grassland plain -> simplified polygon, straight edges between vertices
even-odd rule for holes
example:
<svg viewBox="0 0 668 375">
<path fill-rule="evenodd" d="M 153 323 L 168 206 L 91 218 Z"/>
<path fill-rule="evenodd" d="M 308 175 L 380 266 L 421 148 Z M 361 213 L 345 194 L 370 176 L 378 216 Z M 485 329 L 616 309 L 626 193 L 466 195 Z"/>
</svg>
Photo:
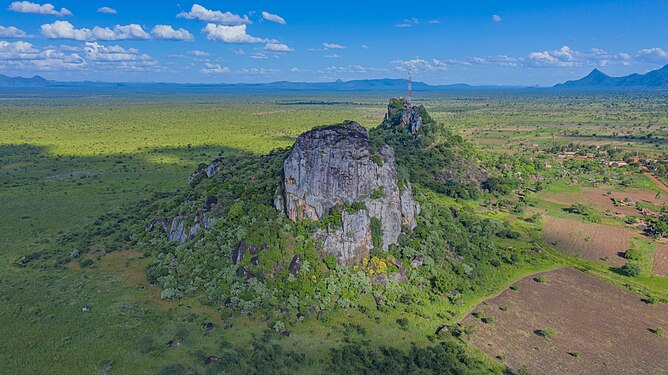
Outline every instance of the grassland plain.
<svg viewBox="0 0 668 375">
<path fill-rule="evenodd" d="M 56 245 L 59 236 L 91 224 L 101 215 L 117 211 L 159 192 L 172 192 L 184 188 L 188 174 L 199 164 L 215 158 L 221 151 L 265 153 L 274 148 L 290 146 L 297 135 L 315 125 L 337 123 L 350 118 L 370 127 L 380 123 L 387 98 L 383 95 L 257 96 L 203 95 L 169 96 L 100 96 L 59 98 L 18 95 L 4 96 L 0 107 L 0 265 L 0 334 L 11 339 L 0 341 L 2 373 L 93 373 L 113 366 L 113 373 L 157 373 L 177 363 L 204 370 L 200 359 L 208 354 L 246 347 L 265 330 L 257 320 L 240 317 L 222 322 L 217 311 L 193 298 L 171 303 L 159 300 L 160 291 L 146 281 L 143 269 L 150 261 L 128 248 L 100 257 L 91 268 L 70 263 L 67 271 L 16 266 L 18 259 Z M 485 94 L 427 96 L 424 101 L 435 118 L 463 131 L 480 143 L 492 145 L 486 139 L 503 139 L 498 150 L 529 136 L 541 142 L 569 142 L 582 137 L 564 132 L 577 126 L 600 133 L 615 131 L 633 123 L 650 123 L 660 132 L 667 124 L 665 97 L 570 97 Z M 379 323 L 358 312 L 335 314 L 325 331 L 314 324 L 299 326 L 289 340 L 279 341 L 284 349 L 305 353 L 310 361 L 304 372 L 326 369 L 326 354 L 343 337 L 369 340 L 375 345 L 391 343 L 401 348 L 426 344 L 437 323 L 427 319 L 412 321 L 408 331 L 398 328 L 395 322 L 403 312 L 393 311 L 383 315 Z M 484 294 L 459 305 L 452 320 L 456 321 L 484 297 L 497 293 L 522 275 L 568 263 L 556 255 L 551 262 L 505 273 Z M 640 137 L 619 140 L 612 135 L 605 139 L 655 151 L 658 142 Z M 341 328 L 344 322 L 363 327 L 364 335 Z M 214 322 L 214 332 L 205 335 L 201 323 Z M 517 221 L 516 225 L 537 231 L 539 226 Z M 185 344 L 168 350 L 169 339 Z M 251 349 L 230 354 L 253 357 Z M 90 314 L 81 314 L 83 305 L 91 305 Z M 621 285 L 621 276 L 610 275 Z M 504 130 L 518 125 L 520 130 Z"/>
</svg>

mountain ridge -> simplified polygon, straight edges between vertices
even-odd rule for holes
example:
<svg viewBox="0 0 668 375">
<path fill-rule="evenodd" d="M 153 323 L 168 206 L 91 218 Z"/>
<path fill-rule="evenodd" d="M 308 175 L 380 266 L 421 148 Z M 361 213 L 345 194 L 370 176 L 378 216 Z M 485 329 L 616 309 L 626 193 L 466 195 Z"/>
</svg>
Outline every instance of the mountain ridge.
<svg viewBox="0 0 668 375">
<path fill-rule="evenodd" d="M 661 68 L 642 74 L 634 73 L 626 76 L 614 77 L 608 75 L 595 68 L 586 76 L 580 79 L 567 81 L 553 86 L 553 88 L 561 89 L 564 88 L 585 89 L 610 88 L 668 88 L 668 63 Z"/>
</svg>

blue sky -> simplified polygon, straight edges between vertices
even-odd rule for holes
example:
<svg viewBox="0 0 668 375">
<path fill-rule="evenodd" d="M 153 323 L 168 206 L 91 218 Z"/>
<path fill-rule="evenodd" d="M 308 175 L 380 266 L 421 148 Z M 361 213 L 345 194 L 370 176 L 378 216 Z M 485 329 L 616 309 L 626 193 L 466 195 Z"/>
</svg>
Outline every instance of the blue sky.
<svg viewBox="0 0 668 375">
<path fill-rule="evenodd" d="M 227 0 L 186 2 L 107 0 L 55 0 L 48 2 L 0 1 L 0 74 L 30 76 L 38 74 L 50 79 L 65 80 L 198 82 L 215 83 L 225 82 L 316 81 L 406 77 L 407 65 L 414 65 L 415 79 L 434 84 L 448 83 L 546 85 L 580 77 L 595 67 L 614 76 L 652 70 L 668 64 L 668 1 L 509 1 L 371 1 Z"/>
</svg>

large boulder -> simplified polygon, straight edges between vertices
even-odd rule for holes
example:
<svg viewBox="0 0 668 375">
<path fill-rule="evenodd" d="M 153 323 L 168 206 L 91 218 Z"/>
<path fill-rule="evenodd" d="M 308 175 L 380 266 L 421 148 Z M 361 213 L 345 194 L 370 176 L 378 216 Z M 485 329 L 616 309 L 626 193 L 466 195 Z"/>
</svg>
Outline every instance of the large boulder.
<svg viewBox="0 0 668 375">
<path fill-rule="evenodd" d="M 393 149 L 386 145 L 376 149 L 372 146 L 368 133 L 361 125 L 355 122 L 349 122 L 344 124 L 317 128 L 303 134 L 297 138 L 291 153 L 284 163 L 284 179 L 277 192 L 275 206 L 294 222 L 305 220 L 319 221 L 340 214 L 340 220 L 329 220 L 327 225 L 315 234 L 322 242 L 324 251 L 335 256 L 340 263 L 349 264 L 361 261 L 374 246 L 374 236 L 384 250 L 396 243 L 404 225 L 414 229 L 419 207 L 412 197 L 410 185 L 406 182 L 399 189 Z M 380 222 L 381 231 L 372 230 L 374 219 Z"/>
</svg>

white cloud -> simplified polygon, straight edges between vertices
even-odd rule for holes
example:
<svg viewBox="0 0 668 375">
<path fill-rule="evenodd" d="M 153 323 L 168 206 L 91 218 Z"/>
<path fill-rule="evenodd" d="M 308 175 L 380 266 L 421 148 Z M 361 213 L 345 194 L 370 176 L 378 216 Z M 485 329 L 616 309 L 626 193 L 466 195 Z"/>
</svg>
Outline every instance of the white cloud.
<svg viewBox="0 0 668 375">
<path fill-rule="evenodd" d="M 341 58 L 341 56 L 337 54 L 328 54 L 330 55 L 326 55 L 323 57 L 334 59 Z"/>
<path fill-rule="evenodd" d="M 418 18 L 412 17 L 414 18 L 408 18 L 403 20 L 401 23 L 395 24 L 395 27 L 401 28 L 405 28 L 414 26 L 420 24 L 420 20 Z"/>
<path fill-rule="evenodd" d="M 497 15 L 498 14 L 493 14 L 492 16 L 492 20 L 495 22 L 501 22 L 502 20 L 501 16 Z"/>
<path fill-rule="evenodd" d="M 133 39 L 142 40 L 151 39 L 150 35 L 138 24 L 131 24 L 127 25 L 115 25 L 113 29 L 109 28 L 104 28 L 97 26 L 93 28 L 92 32 L 94 39 L 101 40 L 112 41 Z"/>
<path fill-rule="evenodd" d="M 28 36 L 27 33 L 13 26 L 3 27 L 5 26 L 0 26 L 0 37 L 5 38 L 24 38 Z"/>
<path fill-rule="evenodd" d="M 204 68 L 201 71 L 201 73 L 206 74 L 214 74 L 229 73 L 230 69 L 227 67 L 222 66 L 219 64 L 214 64 L 206 63 Z"/>
<path fill-rule="evenodd" d="M 226 43 L 244 44 L 261 43 L 270 43 L 270 40 L 256 37 L 254 37 L 246 33 L 246 25 L 227 26 L 210 23 L 201 31 L 206 35 L 208 40 L 217 40 Z"/>
<path fill-rule="evenodd" d="M 116 25 L 113 29 L 96 26 L 91 30 L 86 28 L 76 29 L 69 21 L 57 21 L 51 24 L 45 24 L 41 26 L 41 34 L 45 37 L 51 39 L 69 39 L 83 41 L 105 40 L 110 41 L 134 39 L 145 40 L 150 39 L 150 35 L 144 31 L 142 27 L 136 24 L 124 25 Z"/>
<path fill-rule="evenodd" d="M 117 10 L 109 7 L 104 7 L 98 8 L 97 12 L 99 13 L 110 14 L 117 14 Z"/>
<path fill-rule="evenodd" d="M 283 18 L 278 15 L 272 14 L 265 11 L 264 12 L 263 10 L 262 15 L 264 19 L 269 21 L 278 23 L 284 25 L 286 24 L 286 22 Z"/>
<path fill-rule="evenodd" d="M 246 51 L 240 48 L 232 51 L 236 55 L 245 55 L 246 53 Z"/>
<path fill-rule="evenodd" d="M 48 47 L 43 50 L 39 50 L 30 43 L 22 41 L 13 42 L 0 41 L 0 67 L 18 70 L 25 69 L 45 71 L 77 69 L 87 64 L 77 53 L 65 53 L 54 48 Z"/>
<path fill-rule="evenodd" d="M 297 67 L 294 67 L 290 69 L 290 72 L 294 72 L 294 73 L 303 71 L 301 69 Z"/>
<path fill-rule="evenodd" d="M 368 49 L 369 47 L 369 46 L 365 44 L 361 44 L 363 45 L 360 45 L 360 48 L 364 49 Z"/>
<path fill-rule="evenodd" d="M 431 20 L 430 20 L 426 23 L 433 24 L 441 24 L 441 21 L 437 19 L 433 19 Z"/>
<path fill-rule="evenodd" d="M 198 4 L 194 4 L 192 7 L 190 12 L 183 12 L 177 15 L 178 18 L 194 19 L 206 22 L 214 23 L 222 25 L 230 26 L 243 25 L 252 23 L 246 15 L 242 17 L 233 13 L 209 10 Z"/>
<path fill-rule="evenodd" d="M 276 52 L 291 52 L 295 50 L 291 48 L 285 44 L 274 42 L 270 42 L 272 43 L 267 43 L 265 46 L 265 50 Z"/>
<path fill-rule="evenodd" d="M 49 3 L 41 5 L 27 1 L 15 1 L 10 4 L 8 10 L 20 13 L 40 14 L 44 15 L 67 16 L 72 16 L 72 14 L 67 8 L 63 8 L 59 11 L 51 4 Z"/>
<path fill-rule="evenodd" d="M 567 67 L 577 65 L 576 59 L 579 55 L 579 53 L 573 50 L 568 46 L 564 45 L 561 49 L 551 51 L 533 52 L 529 54 L 529 59 L 537 65 L 544 66 Z"/>
<path fill-rule="evenodd" d="M 638 52 L 637 57 L 640 60 L 644 62 L 660 63 L 664 63 L 668 62 L 668 52 L 661 48 L 655 47 L 656 48 L 643 49 Z"/>
<path fill-rule="evenodd" d="M 252 68 L 248 69 L 242 69 L 241 72 L 250 75 L 271 75 L 276 74 L 281 72 L 282 71 L 277 69 L 263 68 Z"/>
<path fill-rule="evenodd" d="M 120 46 L 116 45 L 105 46 L 94 42 L 86 42 L 84 48 L 85 56 L 89 59 L 95 61 L 107 62 L 130 61 L 150 61 L 151 59 L 149 55 L 139 53 L 139 51 L 135 49 L 126 49 Z"/>
<path fill-rule="evenodd" d="M 41 34 L 45 37 L 51 39 L 70 39 L 82 41 L 90 40 L 92 37 L 92 31 L 89 29 L 75 29 L 71 23 L 67 21 L 55 21 L 54 23 L 41 25 Z"/>
<path fill-rule="evenodd" d="M 324 49 L 345 49 L 346 47 L 340 44 L 332 43 L 323 43 Z"/>
<path fill-rule="evenodd" d="M 382 72 L 386 71 L 385 69 L 373 68 L 369 67 L 365 67 L 361 65 L 350 65 L 346 66 L 330 66 L 319 72 L 324 73 L 352 73 L 363 74 L 373 72 Z"/>
<path fill-rule="evenodd" d="M 153 36 L 159 39 L 171 40 L 184 41 L 194 41 L 194 36 L 188 31 L 182 28 L 175 30 L 172 26 L 168 25 L 156 25 L 151 32 Z"/>
<path fill-rule="evenodd" d="M 190 50 L 186 52 L 187 54 L 199 57 L 206 57 L 210 56 L 210 53 L 198 50 Z"/>
<path fill-rule="evenodd" d="M 428 71 L 430 72 L 448 70 L 448 64 L 440 60 L 436 59 L 427 60 L 419 58 L 409 60 L 400 60 L 392 61 L 396 68 L 400 70 L 406 70 L 411 65 L 415 71 Z"/>
<path fill-rule="evenodd" d="M 263 52 L 255 52 L 248 56 L 251 58 L 254 59 L 268 59 L 269 57 L 270 56 Z"/>
</svg>

